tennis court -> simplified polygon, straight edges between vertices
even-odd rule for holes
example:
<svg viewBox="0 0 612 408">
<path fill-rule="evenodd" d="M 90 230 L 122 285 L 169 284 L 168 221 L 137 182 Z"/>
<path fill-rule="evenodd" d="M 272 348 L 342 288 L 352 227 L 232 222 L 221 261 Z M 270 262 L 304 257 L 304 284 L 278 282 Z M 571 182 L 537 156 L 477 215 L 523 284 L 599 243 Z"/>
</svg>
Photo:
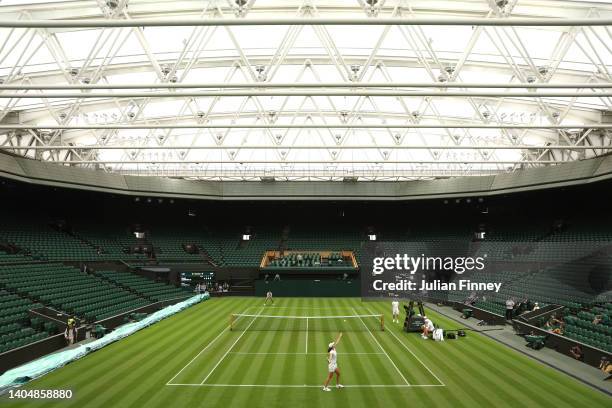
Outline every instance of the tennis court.
<svg viewBox="0 0 612 408">
<path fill-rule="evenodd" d="M 347 387 L 439 387 L 444 386 L 433 371 L 424 365 L 417 355 L 391 331 L 384 330 L 384 320 L 381 314 L 373 313 L 365 307 L 291 307 L 279 306 L 252 306 L 241 312 L 228 317 L 228 326 L 222 331 L 168 381 L 167 386 L 240 387 L 320 387 L 327 373 L 327 344 L 334 340 L 339 332 L 344 333 L 338 348 L 338 361 L 341 372 L 341 382 Z"/>
<path fill-rule="evenodd" d="M 407 406 L 456 407 L 603 407 L 609 405 L 609 396 L 477 333 L 471 332 L 464 338 L 439 342 L 422 340 L 418 334 L 401 332 L 401 324 L 392 324 L 390 302 L 364 302 L 356 298 L 278 298 L 274 307 L 262 308 L 263 300 L 250 297 L 213 298 L 195 306 L 26 385 L 23 389 L 72 389 L 74 399 L 45 401 L 44 407 L 72 408 L 89 407 L 97 408 L 138 406 L 157 407 L 180 406 L 325 407 L 403 407 Z M 332 392 L 325 393 L 320 388 L 327 374 L 326 352 L 328 343 L 336 336 L 336 327 L 346 330 L 338 348 L 338 361 L 345 390 L 336 390 L 332 379 Z M 385 315 L 385 332 L 377 330 L 376 319 L 364 319 L 366 330 L 360 320 L 308 320 L 308 331 L 304 319 L 281 319 L 266 323 L 264 316 L 300 316 L 377 315 Z M 427 308 L 426 314 L 445 329 L 458 329 L 457 324 Z M 255 318 L 239 320 L 231 332 L 228 327 L 232 312 L 260 316 Z M 3 401 L 12 408 L 40 406 L 32 401 Z"/>
</svg>

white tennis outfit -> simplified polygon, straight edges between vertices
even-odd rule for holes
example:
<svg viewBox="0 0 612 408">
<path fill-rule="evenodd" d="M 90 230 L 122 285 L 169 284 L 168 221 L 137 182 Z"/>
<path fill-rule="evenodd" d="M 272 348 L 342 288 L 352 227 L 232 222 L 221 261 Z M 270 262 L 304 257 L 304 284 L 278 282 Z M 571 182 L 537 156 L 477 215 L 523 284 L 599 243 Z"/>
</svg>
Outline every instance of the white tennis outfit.
<svg viewBox="0 0 612 408">
<path fill-rule="evenodd" d="M 392 301 L 392 314 L 395 315 L 399 315 L 399 302 L 397 301 Z"/>
<path fill-rule="evenodd" d="M 331 374 L 333 371 L 334 373 L 337 368 L 337 353 L 335 349 L 332 349 L 329 353 L 329 359 L 328 370 Z"/>
<path fill-rule="evenodd" d="M 435 328 L 431 320 L 429 319 L 425 319 L 424 323 L 428 331 L 433 331 Z"/>
</svg>

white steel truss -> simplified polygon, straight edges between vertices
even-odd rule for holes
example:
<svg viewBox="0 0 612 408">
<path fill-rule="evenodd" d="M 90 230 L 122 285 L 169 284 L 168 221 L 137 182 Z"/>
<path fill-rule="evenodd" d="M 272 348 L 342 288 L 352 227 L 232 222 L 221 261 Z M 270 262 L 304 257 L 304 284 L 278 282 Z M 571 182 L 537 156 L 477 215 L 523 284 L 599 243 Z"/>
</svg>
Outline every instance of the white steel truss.
<svg viewBox="0 0 612 408">
<path fill-rule="evenodd" d="M 273 177 L 280 180 L 406 180 L 490 174 L 546 166 L 608 154 L 612 148 L 612 2 L 532 0 L 457 0 L 453 1 L 409 0 L 171 0 L 24 1 L 8 0 L 0 3 L 0 151 L 68 166 L 88 167 L 125 174 L 202 179 L 256 180 Z"/>
</svg>

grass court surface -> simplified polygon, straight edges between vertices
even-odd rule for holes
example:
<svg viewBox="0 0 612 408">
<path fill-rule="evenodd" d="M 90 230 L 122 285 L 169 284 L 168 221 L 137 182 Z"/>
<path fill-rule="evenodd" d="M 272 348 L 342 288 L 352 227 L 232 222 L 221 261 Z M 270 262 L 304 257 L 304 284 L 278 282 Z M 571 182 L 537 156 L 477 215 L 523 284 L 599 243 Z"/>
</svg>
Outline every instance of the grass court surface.
<svg viewBox="0 0 612 408">
<path fill-rule="evenodd" d="M 390 302 L 363 302 L 359 299 L 335 298 L 277 298 L 274 306 L 264 306 L 260 298 L 215 298 L 191 308 L 29 384 L 26 389 L 71 389 L 74 395 L 72 400 L 25 402 L 2 400 L 7 406 L 84 407 L 121 407 L 136 406 L 159 407 L 293 407 L 297 406 L 378 407 L 422 406 L 433 407 L 600 407 L 609 406 L 611 399 L 606 395 L 479 334 L 468 332 L 468 337 L 439 343 L 422 340 L 419 335 L 402 333 L 400 324 L 391 323 Z M 345 335 L 338 347 L 338 364 L 345 389 L 332 388 L 332 392 L 322 392 L 321 386 L 327 374 L 326 349 L 339 330 Z M 455 328 L 459 325 L 428 310 L 434 322 L 447 329 Z M 247 314 L 235 321 L 233 330 L 228 329 L 231 313 Z M 381 330 L 378 318 L 368 316 L 384 314 L 385 330 Z M 318 317 L 357 316 L 361 317 L 323 318 Z M 271 316 L 292 316 L 296 318 L 275 318 Z M 318 318 L 299 319 L 305 315 Z"/>
</svg>

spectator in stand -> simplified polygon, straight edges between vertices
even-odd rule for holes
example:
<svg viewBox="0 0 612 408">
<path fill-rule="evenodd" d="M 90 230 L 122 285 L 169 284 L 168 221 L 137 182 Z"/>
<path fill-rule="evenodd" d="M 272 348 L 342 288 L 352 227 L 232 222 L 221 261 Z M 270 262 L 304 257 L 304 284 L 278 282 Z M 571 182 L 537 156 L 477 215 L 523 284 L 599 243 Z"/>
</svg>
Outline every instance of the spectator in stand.
<svg viewBox="0 0 612 408">
<path fill-rule="evenodd" d="M 476 292 L 472 292 L 470 295 L 464 302 L 465 305 L 474 305 L 476 301 L 478 298 L 478 296 Z M 485 300 L 484 297 L 483 300 Z"/>
<path fill-rule="evenodd" d="M 198 284 L 196 284 L 195 288 L 195 292 L 199 294 L 201 289 L 199 282 Z"/>
<path fill-rule="evenodd" d="M 506 320 L 512 320 L 514 307 L 515 307 L 515 300 L 512 298 L 510 298 L 505 302 L 506 306 Z"/>
<path fill-rule="evenodd" d="M 564 322 L 556 317 L 555 315 L 552 315 L 550 319 L 545 323 L 544 328 L 549 331 L 556 334 L 562 334 L 562 333 L 564 326 Z"/>
<path fill-rule="evenodd" d="M 597 324 L 601 324 L 603 319 L 602 315 L 596 315 L 592 322 L 592 324 L 597 325 Z"/>
<path fill-rule="evenodd" d="M 77 335 L 76 322 L 73 318 L 68 319 L 68 320 L 66 328 L 64 332 L 64 337 L 67 342 L 68 345 L 71 345 L 75 343 L 77 339 Z"/>
<path fill-rule="evenodd" d="M 535 311 L 535 310 L 539 310 L 540 308 L 539 304 L 537 303 L 539 302 L 535 302 L 532 310 Z"/>
<path fill-rule="evenodd" d="M 583 352 L 581 347 L 579 344 L 575 344 L 569 351 L 571 356 L 572 355 L 576 360 L 582 360 L 583 358 Z"/>
</svg>

